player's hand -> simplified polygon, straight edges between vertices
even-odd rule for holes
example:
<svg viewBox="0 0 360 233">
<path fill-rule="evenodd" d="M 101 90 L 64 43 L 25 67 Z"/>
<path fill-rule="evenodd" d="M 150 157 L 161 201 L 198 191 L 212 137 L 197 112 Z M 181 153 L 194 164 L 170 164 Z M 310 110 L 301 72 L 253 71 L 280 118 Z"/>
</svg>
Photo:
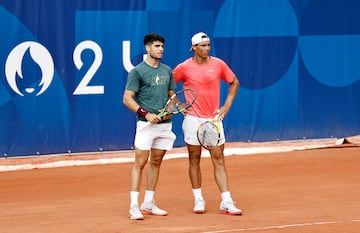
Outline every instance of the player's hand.
<svg viewBox="0 0 360 233">
<path fill-rule="evenodd" d="M 145 117 L 147 121 L 151 123 L 152 124 L 156 124 L 161 121 L 161 117 L 158 116 L 158 115 L 148 112 L 150 113 L 147 113 Z"/>
<path fill-rule="evenodd" d="M 214 114 L 215 114 L 215 117 L 216 115 L 218 119 L 223 120 L 227 112 L 226 113 L 224 108 L 219 108 L 221 109 L 216 110 Z"/>
</svg>

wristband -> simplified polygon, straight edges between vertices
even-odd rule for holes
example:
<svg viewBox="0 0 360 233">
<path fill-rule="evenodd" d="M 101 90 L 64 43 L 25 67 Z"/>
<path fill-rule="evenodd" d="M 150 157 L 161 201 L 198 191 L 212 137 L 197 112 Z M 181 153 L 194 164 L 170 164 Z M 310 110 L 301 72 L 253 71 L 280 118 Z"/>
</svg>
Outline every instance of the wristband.
<svg viewBox="0 0 360 233">
<path fill-rule="evenodd" d="M 145 117 L 148 112 L 147 110 L 141 107 L 139 107 L 136 113 L 137 113 L 138 116 L 142 117 L 146 118 Z"/>
</svg>

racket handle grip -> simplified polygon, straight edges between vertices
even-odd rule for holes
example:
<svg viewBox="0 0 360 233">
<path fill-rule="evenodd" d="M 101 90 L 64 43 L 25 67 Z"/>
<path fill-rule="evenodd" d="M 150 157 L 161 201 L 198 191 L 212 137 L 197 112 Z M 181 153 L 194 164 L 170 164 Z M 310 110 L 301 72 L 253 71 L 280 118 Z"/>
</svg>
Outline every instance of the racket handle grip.
<svg viewBox="0 0 360 233">
<path fill-rule="evenodd" d="M 151 124 L 148 120 L 146 123 L 138 127 L 137 130 L 140 131 L 142 130 Z"/>
</svg>

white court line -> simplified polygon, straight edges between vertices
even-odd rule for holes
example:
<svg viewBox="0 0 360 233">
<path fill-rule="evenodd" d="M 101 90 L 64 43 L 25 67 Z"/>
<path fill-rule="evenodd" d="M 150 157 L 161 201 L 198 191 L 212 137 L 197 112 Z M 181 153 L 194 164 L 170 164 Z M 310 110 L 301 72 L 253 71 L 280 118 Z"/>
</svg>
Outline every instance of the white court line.
<svg viewBox="0 0 360 233">
<path fill-rule="evenodd" d="M 24 170 L 46 168 L 64 167 L 71 166 L 95 165 L 102 164 L 109 164 L 129 162 L 133 162 L 135 158 L 131 157 L 132 158 L 105 158 L 86 160 L 67 160 L 51 162 L 39 164 L 30 164 L 8 165 L 0 165 L 0 172 L 7 171 Z M 247 155 L 263 153 L 286 152 L 297 150 L 303 150 L 316 148 L 320 148 L 330 146 L 327 144 L 323 144 L 319 142 L 314 145 L 299 145 L 277 146 L 256 147 L 242 148 L 227 148 L 223 151 L 225 156 L 236 155 Z M 187 153 L 178 153 L 168 152 L 164 159 L 186 158 L 188 156 Z M 207 151 L 203 151 L 202 157 L 210 157 L 210 153 Z"/>
<path fill-rule="evenodd" d="M 234 229 L 224 230 L 212 231 L 200 232 L 203 233 L 222 233 L 239 232 L 254 231 L 261 230 L 278 229 L 291 228 L 307 226 L 322 225 L 326 225 L 343 223 L 358 222 L 360 222 L 360 219 L 353 219 L 355 220 L 338 221 L 334 221 L 314 222 L 304 223 L 292 224 L 280 225 L 266 226 L 260 227 L 244 228 Z"/>
</svg>

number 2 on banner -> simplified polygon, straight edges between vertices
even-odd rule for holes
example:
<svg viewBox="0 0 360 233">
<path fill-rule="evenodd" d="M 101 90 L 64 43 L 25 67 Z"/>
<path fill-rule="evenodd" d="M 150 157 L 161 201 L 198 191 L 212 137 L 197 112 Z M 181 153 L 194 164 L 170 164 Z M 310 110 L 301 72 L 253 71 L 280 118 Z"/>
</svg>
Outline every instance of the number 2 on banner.
<svg viewBox="0 0 360 233">
<path fill-rule="evenodd" d="M 82 42 L 76 47 L 74 51 L 73 56 L 74 63 L 78 70 L 82 69 L 83 63 L 83 62 L 81 58 L 81 55 L 84 50 L 89 49 L 93 51 L 95 56 L 94 55 L 94 60 L 88 71 L 86 73 L 84 77 L 76 88 L 73 93 L 74 95 L 93 94 L 104 94 L 104 87 L 103 85 L 91 86 L 88 85 L 95 74 L 99 68 L 102 62 L 103 56 L 102 50 L 98 44 L 92 41 L 87 40 Z"/>
</svg>

